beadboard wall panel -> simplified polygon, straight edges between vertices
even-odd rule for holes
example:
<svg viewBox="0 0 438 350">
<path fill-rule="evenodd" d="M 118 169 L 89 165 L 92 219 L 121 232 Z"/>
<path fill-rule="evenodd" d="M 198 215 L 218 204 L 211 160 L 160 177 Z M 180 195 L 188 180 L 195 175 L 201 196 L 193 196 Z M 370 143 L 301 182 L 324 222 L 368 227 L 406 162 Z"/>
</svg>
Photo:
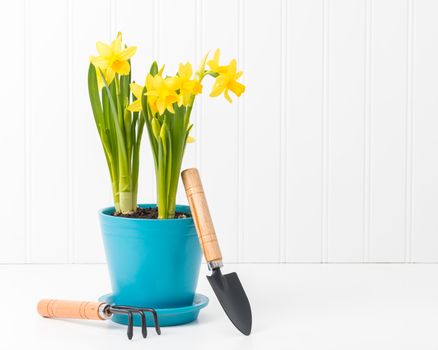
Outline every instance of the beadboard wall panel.
<svg viewBox="0 0 438 350">
<path fill-rule="evenodd" d="M 26 260 L 26 248 L 27 220 L 29 212 L 26 204 L 28 187 L 26 173 L 28 166 L 28 151 L 29 145 L 27 141 L 28 131 L 26 115 L 27 111 L 25 107 L 28 96 L 25 89 L 26 84 L 27 62 L 25 58 L 25 48 L 26 36 L 25 15 L 27 14 L 24 1 L 15 1 L 9 5 L 9 11 L 0 11 L 0 32 L 5 33 L 15 32 L 14 36 L 4 35 L 3 47 L 8 47 L 8 53 L 0 55 L 0 64 L 2 68 L 2 84 L 0 84 L 0 94 L 2 101 L 8 101 L 3 104 L 1 118 L 4 124 L 0 128 L 0 158 L 2 162 L 0 174 L 0 180 L 3 185 L 4 200 L 0 201 L 0 216 L 3 227 L 0 234 L 0 263 L 10 263 L 22 262 Z M 16 18 L 15 22 L 9 23 L 10 17 Z"/>
<path fill-rule="evenodd" d="M 67 0 L 28 1 L 28 40 L 27 44 L 29 59 L 28 83 L 29 93 L 29 128 L 30 146 L 28 150 L 30 157 L 30 178 L 29 205 L 30 215 L 28 224 L 30 232 L 29 243 L 31 247 L 29 261 L 38 263 L 55 262 L 61 263 L 68 261 L 69 247 L 69 235 L 71 228 L 69 197 L 69 121 L 70 115 L 69 110 L 68 61 L 68 4 Z"/>
<path fill-rule="evenodd" d="M 366 78 L 365 125 L 366 131 L 365 152 L 368 156 L 364 167 L 365 175 L 369 182 L 364 185 L 365 196 L 369 195 L 364 212 L 369 214 L 364 220 L 369 220 L 369 224 L 364 225 L 367 245 L 365 249 L 365 259 L 371 261 L 388 261 L 403 262 L 405 258 L 406 239 L 405 235 L 406 181 L 406 104 L 407 82 L 407 1 L 389 0 L 369 2 L 367 17 L 369 23 L 367 37 Z M 390 17 L 391 25 L 387 25 Z"/>
<path fill-rule="evenodd" d="M 283 150 L 284 174 L 286 187 L 284 193 L 286 198 L 283 210 L 285 222 L 283 229 L 285 256 L 286 261 L 297 262 L 313 262 L 322 260 L 321 252 L 322 203 L 321 199 L 322 187 L 322 146 L 323 68 L 322 62 L 323 52 L 323 15 L 324 9 L 323 2 L 319 0 L 304 1 L 297 0 L 284 2 L 287 8 L 282 10 L 287 14 L 283 37 L 284 63 L 282 75 L 285 80 L 282 96 L 284 109 L 285 134 L 283 142 Z"/>
<path fill-rule="evenodd" d="M 438 240 L 438 168 L 436 159 L 438 147 L 438 104 L 436 83 L 438 79 L 438 68 L 436 64 L 438 57 L 438 52 L 435 42 L 438 35 L 438 27 L 435 15 L 438 10 L 437 2 L 422 0 L 414 2 L 411 6 L 413 14 L 410 19 L 412 30 L 410 34 L 413 49 L 412 64 L 412 87 L 407 97 L 407 108 L 408 124 L 410 128 L 410 144 L 407 150 L 411 165 L 410 173 L 411 183 L 407 190 L 411 193 L 412 203 L 407 212 L 408 217 L 407 236 L 411 243 L 411 249 L 408 257 L 410 261 L 437 262 Z"/>
<path fill-rule="evenodd" d="M 1 3 L 0 29 L 7 34 L 0 59 L 3 75 L 0 97 L 3 107 L 3 126 L 0 130 L 0 156 L 3 161 L 0 175 L 6 196 L 0 204 L 0 263 L 97 263 L 105 261 L 96 210 L 111 204 L 111 188 L 108 173 L 89 104 L 86 80 L 89 56 L 95 54 L 95 41 L 110 41 L 121 30 L 126 44 L 139 46 L 133 64 L 133 77 L 141 85 L 153 59 L 165 64 L 168 73 L 176 72 L 179 61 L 190 61 L 197 66 L 206 51 L 220 47 L 225 62 L 236 56 L 248 91 L 230 105 L 222 98 L 208 98 L 212 82 L 207 80 L 193 111 L 195 144 L 188 145 L 183 167 L 199 166 L 225 259 L 230 262 L 438 262 L 438 117 L 438 91 L 437 2 L 430 0 L 221 0 L 95 0 L 22 0 Z M 141 202 L 155 202 L 155 180 L 148 140 L 144 137 L 139 196 Z M 181 186 L 177 202 L 187 203 Z"/>
<path fill-rule="evenodd" d="M 327 202 L 327 235 L 323 252 L 323 261 L 344 262 L 360 262 L 363 258 L 363 219 L 364 143 L 364 104 L 365 32 L 365 2 L 361 0 L 331 0 L 330 5 L 325 13 L 328 31 L 328 55 L 324 58 L 328 59 L 328 90 L 326 91 L 328 102 L 326 106 L 327 120 L 326 126 L 327 142 L 323 147 L 327 147 L 327 183 L 328 187 Z"/>
<path fill-rule="evenodd" d="M 73 245 L 70 251 L 70 262 L 100 262 L 104 260 L 103 248 L 100 235 L 96 234 L 100 230 L 98 221 L 97 210 L 105 206 L 111 205 L 111 182 L 101 143 L 97 133 L 95 122 L 90 109 L 88 91 L 85 78 L 87 77 L 89 64 L 89 56 L 96 55 L 95 40 L 108 41 L 112 39 L 111 16 L 112 7 L 107 7 L 107 1 L 99 0 L 90 2 L 86 0 L 73 0 L 71 4 L 71 63 L 72 67 L 71 78 L 71 94 L 72 156 L 72 168 L 73 172 L 72 181 L 72 223 L 71 240 Z M 95 14 L 102 13 L 101 17 Z"/>
<path fill-rule="evenodd" d="M 240 260 L 251 262 L 277 262 L 279 257 L 280 215 L 280 205 L 279 201 L 280 189 L 279 177 L 280 163 L 280 132 L 281 100 L 280 96 L 281 72 L 281 1 L 244 0 L 239 11 L 242 31 L 244 56 L 240 60 L 240 64 L 245 67 L 245 80 L 248 86 L 243 103 L 243 112 L 239 116 L 242 120 L 241 146 L 243 150 L 242 182 L 238 182 L 243 191 L 242 211 L 238 211 L 244 224 L 240 228 L 243 237 Z M 260 21 L 259 14 L 263 14 L 264 21 Z"/>
</svg>

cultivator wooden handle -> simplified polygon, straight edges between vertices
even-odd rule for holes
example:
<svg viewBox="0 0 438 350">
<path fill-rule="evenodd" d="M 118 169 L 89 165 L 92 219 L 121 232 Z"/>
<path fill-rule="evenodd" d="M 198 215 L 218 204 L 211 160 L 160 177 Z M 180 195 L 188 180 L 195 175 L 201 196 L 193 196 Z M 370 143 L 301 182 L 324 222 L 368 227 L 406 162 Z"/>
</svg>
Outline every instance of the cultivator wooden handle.
<svg viewBox="0 0 438 350">
<path fill-rule="evenodd" d="M 194 168 L 190 168 L 183 171 L 181 174 L 189 204 L 191 208 L 191 213 L 193 217 L 201 246 L 206 260 L 210 269 L 214 269 L 222 266 L 222 256 L 211 217 L 198 170 Z"/>
<path fill-rule="evenodd" d="M 51 299 L 44 299 L 39 301 L 37 308 L 39 314 L 44 317 L 49 318 L 68 318 L 94 320 L 105 320 L 110 318 L 115 314 L 128 316 L 128 324 L 127 335 L 130 340 L 133 337 L 134 315 L 138 315 L 140 318 L 143 339 L 147 337 L 146 312 L 152 314 L 157 334 L 161 334 L 161 331 L 156 310 L 152 308 L 141 308 L 118 305 L 112 305 L 102 302 L 74 301 Z"/>
<path fill-rule="evenodd" d="M 38 303 L 37 308 L 39 314 L 44 317 L 51 318 L 70 318 L 79 319 L 102 320 L 109 318 L 104 314 L 105 303 L 98 302 L 76 301 L 49 299 L 43 299 Z"/>
</svg>

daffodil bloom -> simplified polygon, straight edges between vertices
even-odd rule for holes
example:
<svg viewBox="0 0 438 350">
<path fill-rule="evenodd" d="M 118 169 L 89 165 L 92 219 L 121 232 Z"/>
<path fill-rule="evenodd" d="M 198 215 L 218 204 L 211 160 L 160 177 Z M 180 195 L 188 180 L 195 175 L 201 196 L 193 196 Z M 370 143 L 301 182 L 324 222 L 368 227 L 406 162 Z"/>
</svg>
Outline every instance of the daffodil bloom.
<svg viewBox="0 0 438 350">
<path fill-rule="evenodd" d="M 163 78 L 160 74 L 153 76 L 149 73 L 146 79 L 146 85 L 148 100 L 152 113 L 154 114 L 158 112 L 162 116 L 167 108 L 168 112 L 174 113 L 173 103 L 178 102 L 179 97 L 176 91 L 179 86 L 178 80 L 176 78 L 172 77 Z"/>
<path fill-rule="evenodd" d="M 96 48 L 100 56 L 91 56 L 90 61 L 96 68 L 99 88 L 103 88 L 103 80 L 100 71 L 102 71 L 107 85 L 111 83 L 116 73 L 122 75 L 128 75 L 130 71 L 129 59 L 134 55 L 137 47 L 133 46 L 122 49 L 122 34 L 119 32 L 115 40 L 110 45 L 100 42 L 96 42 Z"/>
<path fill-rule="evenodd" d="M 232 91 L 236 96 L 240 97 L 245 90 L 245 86 L 237 81 L 243 74 L 243 71 L 237 72 L 237 63 L 234 58 L 227 67 L 226 65 L 226 70 L 218 75 L 211 91 L 210 96 L 213 97 L 219 96 L 220 94 L 224 93 L 224 97 L 231 103 L 232 101 L 229 95 L 229 91 Z"/>
<path fill-rule="evenodd" d="M 136 100 L 130 104 L 127 108 L 129 111 L 134 112 L 139 112 L 142 110 L 142 106 L 141 102 L 142 94 L 144 87 L 134 82 L 130 84 L 130 87 L 131 91 L 136 98 Z M 165 65 L 163 65 L 159 71 L 157 75 L 162 76 L 163 70 L 164 72 Z"/>
<path fill-rule="evenodd" d="M 189 63 L 184 64 L 180 63 L 179 66 L 177 78 L 178 80 L 179 98 L 178 105 L 181 106 L 181 105 L 188 106 L 190 103 L 192 96 L 198 94 L 202 92 L 202 86 L 198 80 L 191 80 L 192 75 L 193 71 L 192 69 L 192 65 Z"/>
</svg>

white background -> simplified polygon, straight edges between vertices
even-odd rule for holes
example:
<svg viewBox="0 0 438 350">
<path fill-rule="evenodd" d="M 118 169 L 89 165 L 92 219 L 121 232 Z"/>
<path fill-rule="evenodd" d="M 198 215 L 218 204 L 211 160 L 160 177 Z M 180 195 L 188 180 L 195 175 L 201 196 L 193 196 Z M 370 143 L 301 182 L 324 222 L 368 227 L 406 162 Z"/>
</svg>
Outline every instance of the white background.
<svg viewBox="0 0 438 350">
<path fill-rule="evenodd" d="M 2 37 L 0 60 L 1 73 L 0 182 L 2 186 L 0 206 L 0 263 L 91 263 L 104 261 L 96 210 L 111 204 L 110 185 L 103 154 L 89 105 L 86 76 L 89 55 L 95 54 L 95 41 L 109 41 L 120 29 L 127 44 L 139 46 L 133 61 L 133 75 L 141 84 L 153 58 L 167 64 L 170 73 L 180 61 L 198 62 L 207 50 L 220 47 L 226 60 L 236 57 L 245 74 L 246 94 L 230 106 L 223 98 L 211 99 L 206 92 L 193 111 L 197 144 L 188 146 L 184 167 L 196 166 L 200 168 L 225 259 L 229 262 L 438 262 L 438 2 L 431 0 L 224 0 L 217 1 L 196 0 L 14 0 L 0 4 L 0 30 Z M 145 137 L 140 183 L 140 202 L 155 201 L 153 167 L 148 143 Z M 181 187 L 179 203 L 186 202 Z"/>
</svg>

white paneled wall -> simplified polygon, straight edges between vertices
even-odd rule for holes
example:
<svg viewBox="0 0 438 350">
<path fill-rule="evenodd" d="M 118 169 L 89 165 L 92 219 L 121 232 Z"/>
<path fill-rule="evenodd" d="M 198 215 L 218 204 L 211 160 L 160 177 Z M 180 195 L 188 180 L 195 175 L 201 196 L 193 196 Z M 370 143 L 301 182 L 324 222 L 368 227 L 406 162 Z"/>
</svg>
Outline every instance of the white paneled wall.
<svg viewBox="0 0 438 350">
<path fill-rule="evenodd" d="M 3 199 L 0 203 L 0 263 L 92 263 L 105 261 L 97 218 L 97 209 L 111 204 L 110 185 L 103 154 L 89 105 L 86 78 L 89 56 L 95 53 L 95 41 L 108 41 L 122 30 L 126 44 L 139 46 L 133 61 L 133 77 L 142 84 L 153 58 L 166 65 L 169 71 L 176 70 L 179 60 L 197 63 L 208 49 L 221 48 L 224 59 L 238 58 L 247 89 L 243 97 L 230 105 L 223 98 L 211 99 L 206 92 L 193 111 L 196 143 L 188 147 L 183 167 L 200 167 L 225 259 L 231 262 L 438 262 L 438 2 L 431 0 L 51 0 L 16 0 L 0 4 L 0 27 L 4 41 L 0 58 L 3 77 L 0 91 L 2 110 L 0 136 L 1 182 L 3 186 Z M 146 136 L 142 152 L 141 181 L 139 195 L 142 202 L 155 202 L 153 165 Z M 178 202 L 186 202 L 181 187 Z"/>
</svg>

